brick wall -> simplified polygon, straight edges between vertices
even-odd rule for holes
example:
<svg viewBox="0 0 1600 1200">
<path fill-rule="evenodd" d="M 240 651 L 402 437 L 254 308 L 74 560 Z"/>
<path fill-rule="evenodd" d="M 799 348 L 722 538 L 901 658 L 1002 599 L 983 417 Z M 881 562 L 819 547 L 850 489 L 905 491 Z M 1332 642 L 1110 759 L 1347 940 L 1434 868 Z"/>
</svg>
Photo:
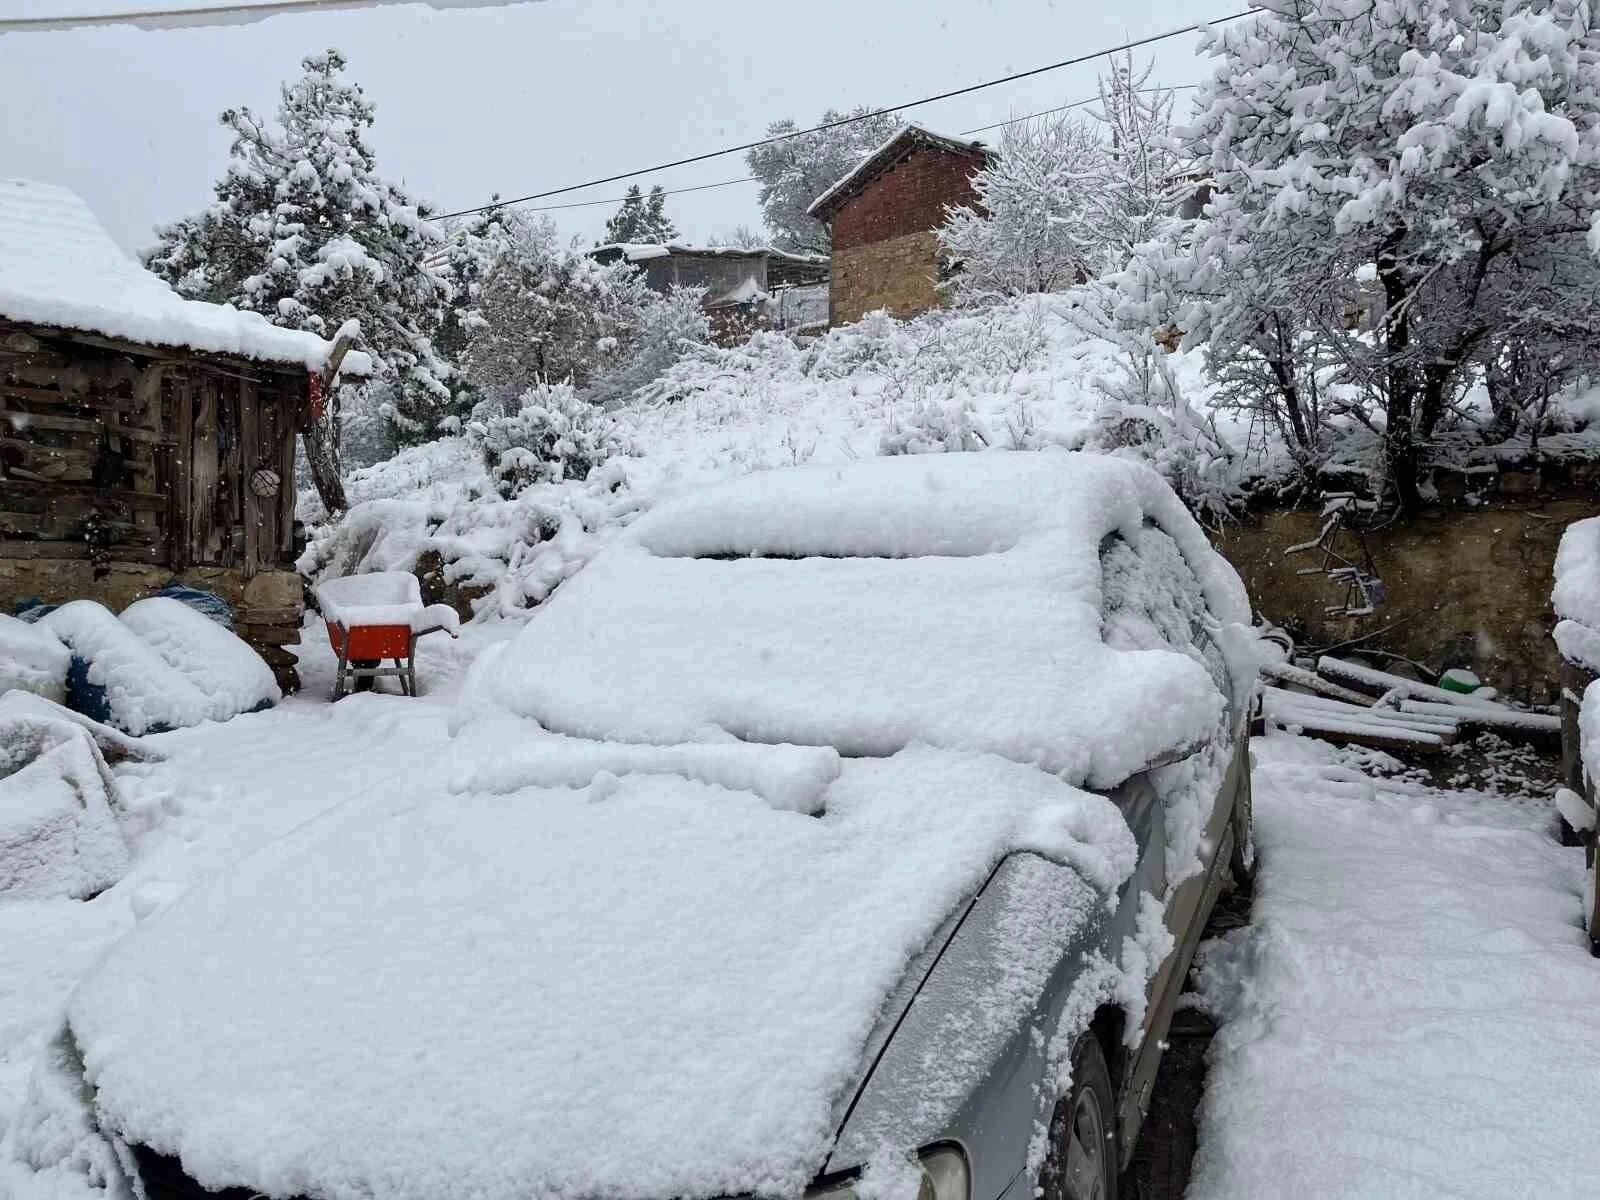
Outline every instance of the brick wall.
<svg viewBox="0 0 1600 1200">
<path fill-rule="evenodd" d="M 830 324 L 839 325 L 856 321 L 869 312 L 883 307 L 899 318 L 914 315 L 943 303 L 943 294 L 936 288 L 938 244 L 936 235 L 928 230 L 846 248 L 834 247 L 830 302 Z"/>
<path fill-rule="evenodd" d="M 933 231 L 944 223 L 946 207 L 977 203 L 969 180 L 984 163 L 983 156 L 918 146 L 902 161 L 868 182 L 860 193 L 844 202 L 832 219 L 833 249 L 830 324 L 848 323 L 880 307 L 898 316 L 911 316 L 942 303 L 943 294 L 935 287 L 938 276 L 937 241 Z"/>
<path fill-rule="evenodd" d="M 969 179 L 984 163 L 981 153 L 964 154 L 918 146 L 902 161 L 869 181 L 860 193 L 847 200 L 832 217 L 832 238 L 835 249 L 853 247 L 935 229 L 944 223 L 946 206 L 977 203 Z"/>
</svg>

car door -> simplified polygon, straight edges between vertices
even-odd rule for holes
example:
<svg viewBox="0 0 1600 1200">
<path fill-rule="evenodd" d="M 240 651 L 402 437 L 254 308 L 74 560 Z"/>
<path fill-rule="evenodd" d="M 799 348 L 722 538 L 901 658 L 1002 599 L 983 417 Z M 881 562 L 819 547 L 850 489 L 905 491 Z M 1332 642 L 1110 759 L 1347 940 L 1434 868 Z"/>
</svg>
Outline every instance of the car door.
<svg viewBox="0 0 1600 1200">
<path fill-rule="evenodd" d="M 1121 1115 L 1125 1127 L 1137 1128 L 1147 1105 L 1167 1027 L 1193 955 L 1219 891 L 1232 848 L 1232 822 L 1240 770 L 1247 770 L 1238 734 L 1242 721 L 1228 668 L 1212 632 L 1217 624 L 1208 611 L 1200 583 L 1169 534 L 1149 523 L 1128 538 L 1114 533 L 1102 543 L 1102 631 L 1107 645 L 1119 650 L 1171 650 L 1203 664 L 1226 701 L 1226 713 L 1210 743 L 1191 749 L 1181 760 L 1150 770 L 1128 785 L 1160 794 L 1166 821 L 1163 838 L 1141 839 L 1142 853 L 1165 860 L 1141 863 L 1138 877 L 1161 902 L 1172 947 L 1150 979 L 1141 1040 L 1127 1075 Z M 1198 870 L 1189 855 L 1197 850 Z"/>
</svg>

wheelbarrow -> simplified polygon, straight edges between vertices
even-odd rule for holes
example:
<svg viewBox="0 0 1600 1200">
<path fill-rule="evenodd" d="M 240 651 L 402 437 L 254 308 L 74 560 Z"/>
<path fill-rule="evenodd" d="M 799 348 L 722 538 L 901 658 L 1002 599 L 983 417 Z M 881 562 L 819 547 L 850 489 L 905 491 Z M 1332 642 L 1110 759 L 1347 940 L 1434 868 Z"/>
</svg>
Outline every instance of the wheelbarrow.
<svg viewBox="0 0 1600 1200">
<path fill-rule="evenodd" d="M 458 616 L 452 607 L 443 604 L 423 605 L 418 579 L 406 571 L 368 573 L 329 580 L 315 587 L 316 598 L 324 616 L 330 643 L 338 659 L 333 699 L 337 700 L 353 691 L 370 689 L 377 678 L 396 677 L 405 696 L 417 695 L 415 652 L 418 639 L 432 632 L 447 631 L 454 639 L 458 634 Z"/>
</svg>

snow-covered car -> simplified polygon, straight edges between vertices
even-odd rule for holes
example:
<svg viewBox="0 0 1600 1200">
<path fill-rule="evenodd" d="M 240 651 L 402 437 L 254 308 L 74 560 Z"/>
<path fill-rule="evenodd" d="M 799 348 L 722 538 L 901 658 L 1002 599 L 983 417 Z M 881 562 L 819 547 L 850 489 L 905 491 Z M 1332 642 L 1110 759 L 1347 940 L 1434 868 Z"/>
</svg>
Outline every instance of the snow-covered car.
<svg viewBox="0 0 1600 1200">
<path fill-rule="evenodd" d="M 353 800 L 188 894 L 122 940 L 74 992 L 60 1058 L 91 1122 L 151 1200 L 208 1196 L 388 1200 L 659 1200 L 732 1196 L 952 1200 L 1112 1198 L 1138 1133 L 1186 969 L 1220 888 L 1250 869 L 1247 722 L 1255 665 L 1243 586 L 1159 476 L 1133 462 L 1065 453 L 934 455 L 761 473 L 682 497 L 642 518 L 560 590 L 503 651 L 476 664 L 459 701 L 447 786 Z"/>
</svg>

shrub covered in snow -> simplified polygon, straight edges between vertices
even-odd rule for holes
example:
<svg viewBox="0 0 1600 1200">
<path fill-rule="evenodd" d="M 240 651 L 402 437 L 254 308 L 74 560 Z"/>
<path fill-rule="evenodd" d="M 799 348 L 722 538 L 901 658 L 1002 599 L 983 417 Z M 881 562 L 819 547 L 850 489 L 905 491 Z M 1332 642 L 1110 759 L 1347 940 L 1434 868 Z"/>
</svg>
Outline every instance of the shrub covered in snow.
<svg viewBox="0 0 1600 1200">
<path fill-rule="evenodd" d="M 491 400 L 480 403 L 467 427 L 469 439 L 482 449 L 484 464 L 503 498 L 514 498 L 531 484 L 587 479 L 592 471 L 610 458 L 625 451 L 626 445 L 611 417 L 577 395 L 570 384 L 539 383 L 523 392 L 512 406 Z"/>
</svg>

